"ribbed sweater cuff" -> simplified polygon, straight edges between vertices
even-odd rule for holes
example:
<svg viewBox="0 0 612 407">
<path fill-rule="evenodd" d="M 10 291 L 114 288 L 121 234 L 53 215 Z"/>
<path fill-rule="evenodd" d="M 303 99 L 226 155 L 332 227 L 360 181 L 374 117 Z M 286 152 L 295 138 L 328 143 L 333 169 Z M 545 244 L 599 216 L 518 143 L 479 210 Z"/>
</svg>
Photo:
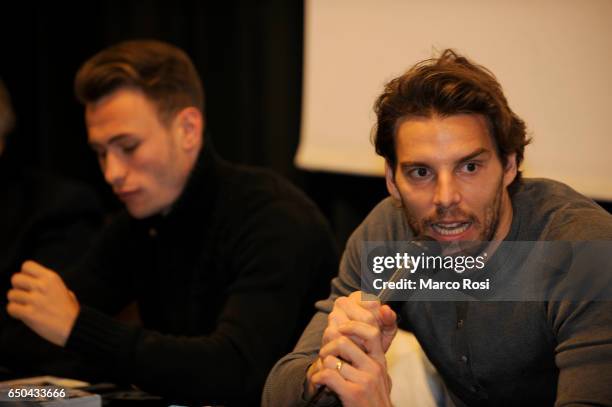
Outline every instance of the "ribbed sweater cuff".
<svg viewBox="0 0 612 407">
<path fill-rule="evenodd" d="M 66 345 L 67 349 L 74 351 L 88 358 L 93 358 L 98 361 L 105 363 L 114 364 L 118 361 L 126 361 L 129 355 L 129 351 L 136 336 L 139 328 L 124 324 L 105 314 L 85 306 L 81 306 L 80 312 L 74 325 Z"/>
</svg>

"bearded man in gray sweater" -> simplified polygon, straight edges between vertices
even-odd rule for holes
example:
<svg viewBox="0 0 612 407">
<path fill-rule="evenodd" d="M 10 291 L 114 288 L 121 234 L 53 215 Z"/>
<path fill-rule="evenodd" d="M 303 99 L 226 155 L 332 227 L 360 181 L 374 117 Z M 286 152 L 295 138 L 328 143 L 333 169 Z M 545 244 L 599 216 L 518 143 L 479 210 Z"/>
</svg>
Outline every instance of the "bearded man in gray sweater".
<svg viewBox="0 0 612 407">
<path fill-rule="evenodd" d="M 374 141 L 377 153 L 386 159 L 386 183 L 391 196 L 378 205 L 351 236 L 345 250 L 338 275 L 333 281 L 331 297 L 316 304 L 318 310 L 292 353 L 279 360 L 268 377 L 263 400 L 264 406 L 332 405 L 340 403 L 345 406 L 390 406 L 390 382 L 384 355 L 399 327 L 412 331 L 439 372 L 456 406 L 536 405 L 541 406 L 612 405 L 612 307 L 609 282 L 612 271 L 602 254 L 612 239 L 612 217 L 605 210 L 564 184 L 545 179 L 522 179 L 519 169 L 527 143 L 525 124 L 511 109 L 493 73 L 448 49 L 439 58 L 423 61 L 387 84 L 376 103 L 377 125 Z M 465 242 L 485 242 L 477 245 L 469 244 L 468 254 L 488 253 L 487 267 L 492 285 L 497 282 L 501 289 L 520 288 L 511 295 L 492 297 L 503 301 L 473 301 L 476 297 L 449 296 L 447 301 L 404 301 L 388 305 L 362 297 L 364 261 L 368 262 L 367 242 L 411 241 L 417 239 L 433 239 L 453 255 Z M 545 266 L 532 268 L 515 267 L 519 254 L 501 247 L 509 242 L 565 242 L 571 251 L 539 252 L 538 260 Z M 572 251 L 574 242 L 598 242 L 598 251 Z M 545 287 L 536 294 L 523 296 L 525 280 Z M 590 269 L 599 281 L 573 275 Z M 572 281 L 591 285 L 573 292 Z M 596 296 L 585 294 L 591 290 L 600 290 Z"/>
</svg>

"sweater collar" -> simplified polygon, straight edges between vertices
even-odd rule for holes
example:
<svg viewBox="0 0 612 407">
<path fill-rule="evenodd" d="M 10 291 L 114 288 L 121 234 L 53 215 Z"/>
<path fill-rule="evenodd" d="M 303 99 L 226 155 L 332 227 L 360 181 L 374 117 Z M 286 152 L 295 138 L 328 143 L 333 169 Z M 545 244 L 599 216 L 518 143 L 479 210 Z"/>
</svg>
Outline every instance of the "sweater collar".
<svg viewBox="0 0 612 407">
<path fill-rule="evenodd" d="M 168 227 L 184 227 L 185 223 L 202 224 L 195 221 L 210 218 L 213 205 L 217 195 L 218 189 L 218 171 L 221 160 L 214 148 L 210 135 L 207 133 L 204 138 L 204 143 L 193 166 L 183 190 L 166 215 L 157 214 L 142 220 L 145 227 L 167 228 Z"/>
</svg>

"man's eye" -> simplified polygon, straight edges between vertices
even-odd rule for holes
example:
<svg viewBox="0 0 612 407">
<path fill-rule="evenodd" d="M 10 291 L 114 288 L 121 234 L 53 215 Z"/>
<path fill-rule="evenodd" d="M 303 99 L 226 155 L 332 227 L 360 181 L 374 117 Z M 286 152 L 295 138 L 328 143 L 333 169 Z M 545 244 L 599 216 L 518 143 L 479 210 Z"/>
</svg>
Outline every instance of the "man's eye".
<svg viewBox="0 0 612 407">
<path fill-rule="evenodd" d="M 470 162 L 463 165 L 463 170 L 468 173 L 472 173 L 476 172 L 478 168 L 478 164 L 473 162 Z"/>
<path fill-rule="evenodd" d="M 129 154 L 133 153 L 137 148 L 139 145 L 139 143 L 134 143 L 136 144 L 132 144 L 124 146 L 121 147 L 123 152 Z"/>
<path fill-rule="evenodd" d="M 430 173 L 429 169 L 422 167 L 417 167 L 419 168 L 414 168 L 409 171 L 409 176 L 415 179 L 422 179 L 427 177 L 431 174 Z"/>
</svg>

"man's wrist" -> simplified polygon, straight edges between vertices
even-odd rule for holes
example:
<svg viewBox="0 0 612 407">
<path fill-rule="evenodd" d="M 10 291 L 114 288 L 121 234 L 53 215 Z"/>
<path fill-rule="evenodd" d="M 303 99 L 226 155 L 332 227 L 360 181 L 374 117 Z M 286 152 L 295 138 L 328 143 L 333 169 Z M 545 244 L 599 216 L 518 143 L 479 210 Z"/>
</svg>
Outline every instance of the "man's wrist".
<svg viewBox="0 0 612 407">
<path fill-rule="evenodd" d="M 80 314 L 80 306 L 77 302 L 77 306 L 76 311 L 72 317 L 68 325 L 67 330 L 64 334 L 62 339 L 63 339 L 62 343 L 59 345 L 62 347 L 66 347 L 66 345 L 71 335 L 77 320 Z"/>
</svg>

